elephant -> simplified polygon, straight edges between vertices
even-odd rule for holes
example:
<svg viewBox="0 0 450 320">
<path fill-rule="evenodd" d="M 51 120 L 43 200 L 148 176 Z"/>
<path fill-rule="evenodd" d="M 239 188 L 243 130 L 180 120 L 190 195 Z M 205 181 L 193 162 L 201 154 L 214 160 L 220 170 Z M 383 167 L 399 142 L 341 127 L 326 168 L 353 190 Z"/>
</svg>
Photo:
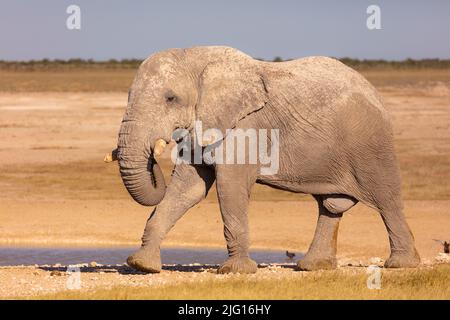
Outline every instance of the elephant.
<svg viewBox="0 0 450 320">
<path fill-rule="evenodd" d="M 127 107 L 120 127 L 116 152 L 121 176 L 124 185 L 133 199 L 143 206 L 155 206 L 146 224 L 140 248 L 127 259 L 128 264 L 135 269 L 155 274 L 161 270 L 160 246 L 167 233 L 188 210 L 206 197 L 215 182 L 229 258 L 218 267 L 218 273 L 256 273 L 258 264 L 249 255 L 248 205 L 252 187 L 257 183 L 292 192 L 312 195 L 318 205 L 318 219 L 313 240 L 306 254 L 297 264 L 297 270 L 333 269 L 337 267 L 336 253 L 338 226 L 344 213 L 359 202 L 376 209 L 380 214 L 387 230 L 390 246 L 390 256 L 385 263 L 386 268 L 416 267 L 420 262 L 413 235 L 405 219 L 401 195 L 401 181 L 394 148 L 392 124 L 378 92 L 362 75 L 335 59 L 316 56 L 281 62 L 270 62 L 258 60 L 234 48 L 223 46 L 202 46 L 183 49 L 170 49 L 152 54 L 139 67 L 129 91 Z M 178 163 L 174 165 L 170 183 L 166 186 L 163 174 L 155 157 L 163 146 L 173 140 L 173 131 L 183 129 L 193 136 L 195 121 L 201 121 L 204 129 L 215 128 L 224 132 L 228 129 L 279 129 L 279 168 L 275 174 L 261 174 L 261 163 Z"/>
</svg>

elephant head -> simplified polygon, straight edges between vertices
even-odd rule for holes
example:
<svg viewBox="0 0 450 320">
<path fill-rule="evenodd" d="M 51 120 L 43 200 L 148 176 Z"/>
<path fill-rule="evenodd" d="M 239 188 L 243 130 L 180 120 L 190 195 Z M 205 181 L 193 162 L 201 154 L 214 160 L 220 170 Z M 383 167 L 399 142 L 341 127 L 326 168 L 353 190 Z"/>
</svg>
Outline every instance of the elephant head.
<svg viewBox="0 0 450 320">
<path fill-rule="evenodd" d="M 129 92 L 128 105 L 120 129 L 118 141 L 118 157 L 121 176 L 124 184 L 133 199 L 142 205 L 151 206 L 158 204 L 163 198 L 165 193 L 165 181 L 159 165 L 154 158 L 155 146 L 162 141 L 169 142 L 175 129 L 183 128 L 192 131 L 196 120 L 202 121 L 203 128 L 216 128 L 222 130 L 235 127 L 238 121 L 247 115 L 263 107 L 267 101 L 267 90 L 259 62 L 234 49 L 226 47 L 198 47 L 189 49 L 171 49 L 152 55 L 143 62 L 139 68 Z"/>
</svg>

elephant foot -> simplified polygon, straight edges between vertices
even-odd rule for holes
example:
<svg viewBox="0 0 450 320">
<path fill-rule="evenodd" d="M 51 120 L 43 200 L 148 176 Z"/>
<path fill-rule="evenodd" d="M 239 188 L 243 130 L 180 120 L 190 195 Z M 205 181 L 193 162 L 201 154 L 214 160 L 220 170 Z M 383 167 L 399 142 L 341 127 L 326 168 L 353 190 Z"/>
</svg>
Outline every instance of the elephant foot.
<svg viewBox="0 0 450 320">
<path fill-rule="evenodd" d="M 416 249 L 415 249 L 411 252 L 405 252 L 395 251 L 391 252 L 389 259 L 385 262 L 384 267 L 387 268 L 412 268 L 417 267 L 420 263 L 420 257 Z"/>
<path fill-rule="evenodd" d="M 232 257 L 227 260 L 219 267 L 218 272 L 219 274 L 234 273 L 251 274 L 256 273 L 257 269 L 257 263 L 248 257 Z"/>
<path fill-rule="evenodd" d="M 128 257 L 127 262 L 128 265 L 137 270 L 149 273 L 159 273 L 162 267 L 159 248 L 157 249 L 142 247 L 135 253 Z"/>
<path fill-rule="evenodd" d="M 306 255 L 303 259 L 298 261 L 297 263 L 297 267 L 296 269 L 300 271 L 306 271 L 327 270 L 332 270 L 337 268 L 337 261 L 335 257 L 329 257 L 321 258 L 313 257 L 315 258 L 310 258 Z"/>
</svg>

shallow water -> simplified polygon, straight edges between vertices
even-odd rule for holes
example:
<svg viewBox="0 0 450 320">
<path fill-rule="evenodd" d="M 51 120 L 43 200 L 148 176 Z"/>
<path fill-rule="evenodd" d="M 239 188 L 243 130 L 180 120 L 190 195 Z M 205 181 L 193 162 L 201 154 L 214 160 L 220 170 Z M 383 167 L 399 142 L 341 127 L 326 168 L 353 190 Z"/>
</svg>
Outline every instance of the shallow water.
<svg viewBox="0 0 450 320">
<path fill-rule="evenodd" d="M 53 265 L 58 263 L 64 265 L 87 263 L 93 261 L 106 265 L 123 264 L 129 255 L 134 252 L 137 248 L 124 247 L 114 248 L 36 248 L 14 247 L 0 247 L 0 266 L 19 265 Z M 163 264 L 190 264 L 194 263 L 207 264 L 217 264 L 221 263 L 226 259 L 227 255 L 226 251 L 222 250 L 201 248 L 164 248 L 160 251 Z M 292 262 L 301 257 L 301 254 L 297 253 L 293 261 L 286 258 L 285 251 L 265 250 L 253 250 L 250 254 L 252 258 L 259 263 L 281 263 Z"/>
</svg>

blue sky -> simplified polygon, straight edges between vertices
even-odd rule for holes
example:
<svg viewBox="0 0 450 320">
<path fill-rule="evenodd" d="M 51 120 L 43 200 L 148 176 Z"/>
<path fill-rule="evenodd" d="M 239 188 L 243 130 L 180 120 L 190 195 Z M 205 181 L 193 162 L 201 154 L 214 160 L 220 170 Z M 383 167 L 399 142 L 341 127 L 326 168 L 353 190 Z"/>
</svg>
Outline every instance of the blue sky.
<svg viewBox="0 0 450 320">
<path fill-rule="evenodd" d="M 270 59 L 276 56 L 291 58 L 313 55 L 372 59 L 439 58 L 450 58 L 450 0 L 417 1 L 411 0 L 382 1 L 372 0 L 314 1 L 224 0 L 220 1 L 208 0 L 128 1 L 109 0 L 37 0 L 0 0 L 0 59 L 5 60 L 92 58 L 97 60 L 131 58 L 144 58 L 153 52 L 173 47 L 189 47 L 199 45 L 226 45 L 235 47 L 255 57 Z M 381 7 L 381 30 L 368 30 L 366 26 L 367 8 L 372 3 Z M 71 3 L 81 7 L 81 30 L 70 30 L 66 28 L 67 8 Z"/>
</svg>

